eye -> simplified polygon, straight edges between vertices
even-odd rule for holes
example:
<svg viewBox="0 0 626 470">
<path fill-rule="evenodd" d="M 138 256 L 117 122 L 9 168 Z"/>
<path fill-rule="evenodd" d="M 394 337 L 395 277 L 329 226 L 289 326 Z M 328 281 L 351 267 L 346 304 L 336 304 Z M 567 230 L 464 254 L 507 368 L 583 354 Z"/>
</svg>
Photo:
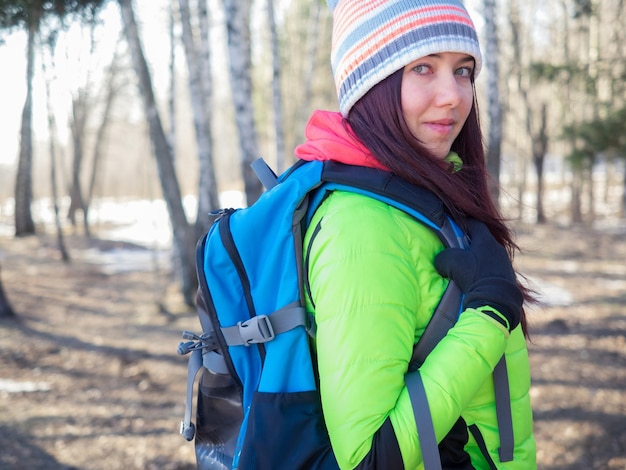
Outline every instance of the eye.
<svg viewBox="0 0 626 470">
<path fill-rule="evenodd" d="M 413 71 L 419 75 L 424 75 L 430 73 L 431 70 L 429 66 L 425 64 L 418 64 L 412 68 Z"/>
<path fill-rule="evenodd" d="M 473 74 L 473 68 L 471 67 L 461 67 L 455 71 L 456 75 L 467 78 L 470 78 Z"/>
</svg>

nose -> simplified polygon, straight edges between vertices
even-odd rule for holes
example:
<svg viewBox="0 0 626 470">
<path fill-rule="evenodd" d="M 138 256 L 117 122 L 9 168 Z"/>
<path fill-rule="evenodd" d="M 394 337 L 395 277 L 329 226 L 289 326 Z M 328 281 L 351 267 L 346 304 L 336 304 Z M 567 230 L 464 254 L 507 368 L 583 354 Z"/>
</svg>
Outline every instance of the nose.
<svg viewBox="0 0 626 470">
<path fill-rule="evenodd" d="M 454 108 L 458 106 L 462 100 L 463 92 L 462 87 L 463 85 L 458 82 L 457 77 L 454 73 L 444 73 L 437 82 L 437 86 L 435 98 L 435 105 L 442 107 L 449 107 Z"/>
</svg>

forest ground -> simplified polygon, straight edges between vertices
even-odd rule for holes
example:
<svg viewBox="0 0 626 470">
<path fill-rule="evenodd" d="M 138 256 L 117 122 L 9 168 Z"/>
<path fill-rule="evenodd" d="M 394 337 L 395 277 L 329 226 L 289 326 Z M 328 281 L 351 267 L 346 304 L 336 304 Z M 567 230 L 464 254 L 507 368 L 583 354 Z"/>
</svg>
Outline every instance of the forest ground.
<svg viewBox="0 0 626 470">
<path fill-rule="evenodd" d="M 0 469 L 146 469 L 181 470 L 194 468 L 193 446 L 177 434 L 183 414 L 187 360 L 175 353 L 182 329 L 197 329 L 196 314 L 185 307 L 166 270 L 112 272 L 100 263 L 92 263 L 93 254 L 111 253 L 121 247 L 139 251 L 145 248 L 104 240 L 68 237 L 72 264 L 62 264 L 52 235 L 16 239 L 0 237 L 1 277 L 18 319 L 0 321 Z M 548 302 L 530 309 L 531 335 L 530 352 L 533 382 L 531 391 L 540 470 L 626 469 L 626 228 L 595 229 L 547 225 L 520 228 L 518 241 L 526 251 L 516 259 L 520 268 Z"/>
</svg>

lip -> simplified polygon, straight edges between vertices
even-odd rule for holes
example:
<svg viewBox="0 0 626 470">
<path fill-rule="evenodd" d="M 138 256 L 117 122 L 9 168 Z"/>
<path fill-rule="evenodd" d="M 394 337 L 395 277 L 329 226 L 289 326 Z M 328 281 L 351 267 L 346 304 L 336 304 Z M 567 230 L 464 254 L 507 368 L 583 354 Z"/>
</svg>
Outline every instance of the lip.
<svg viewBox="0 0 626 470">
<path fill-rule="evenodd" d="M 453 131 L 456 121 L 452 119 L 440 119 L 442 120 L 429 121 L 424 124 L 432 130 L 440 134 L 447 134 Z"/>
</svg>

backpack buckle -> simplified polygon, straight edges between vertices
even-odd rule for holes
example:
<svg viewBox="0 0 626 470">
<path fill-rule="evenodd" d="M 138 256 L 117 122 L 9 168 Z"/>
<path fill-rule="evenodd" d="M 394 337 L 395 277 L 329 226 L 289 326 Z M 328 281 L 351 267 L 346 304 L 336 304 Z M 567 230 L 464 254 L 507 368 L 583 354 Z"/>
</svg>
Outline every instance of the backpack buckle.
<svg viewBox="0 0 626 470">
<path fill-rule="evenodd" d="M 252 344 L 269 342 L 275 338 L 275 334 L 270 320 L 267 315 L 258 315 L 243 322 L 239 322 L 237 323 L 239 334 L 241 337 L 243 345 L 248 346 Z"/>
</svg>

